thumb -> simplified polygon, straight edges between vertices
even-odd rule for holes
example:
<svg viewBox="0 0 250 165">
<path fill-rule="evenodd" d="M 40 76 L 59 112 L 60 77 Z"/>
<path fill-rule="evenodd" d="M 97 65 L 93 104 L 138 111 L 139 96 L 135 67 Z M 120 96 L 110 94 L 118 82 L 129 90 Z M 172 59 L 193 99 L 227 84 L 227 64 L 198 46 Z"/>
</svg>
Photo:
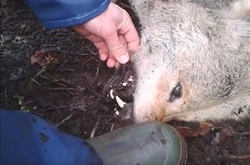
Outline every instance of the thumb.
<svg viewBox="0 0 250 165">
<path fill-rule="evenodd" d="M 117 36 L 117 32 L 113 33 L 110 33 L 110 35 L 106 36 L 103 37 L 105 41 L 110 52 L 115 60 L 122 64 L 124 64 L 128 62 L 129 60 L 129 55 L 126 48 L 126 44 L 123 44 L 123 41 L 119 39 L 118 34 Z"/>
</svg>

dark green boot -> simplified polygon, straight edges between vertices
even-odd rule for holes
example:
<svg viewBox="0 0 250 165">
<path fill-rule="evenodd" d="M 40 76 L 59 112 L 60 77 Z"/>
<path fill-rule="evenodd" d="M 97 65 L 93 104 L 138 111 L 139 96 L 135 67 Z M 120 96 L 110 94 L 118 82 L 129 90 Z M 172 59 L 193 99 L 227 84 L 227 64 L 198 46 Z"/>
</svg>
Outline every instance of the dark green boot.
<svg viewBox="0 0 250 165">
<path fill-rule="evenodd" d="M 103 135 L 87 141 L 96 151 L 103 161 L 104 165 L 169 165 L 181 165 L 185 164 L 187 156 L 186 144 L 182 136 L 172 127 L 164 123 L 153 122 L 137 125 L 133 125 L 118 129 L 108 134 Z"/>
</svg>

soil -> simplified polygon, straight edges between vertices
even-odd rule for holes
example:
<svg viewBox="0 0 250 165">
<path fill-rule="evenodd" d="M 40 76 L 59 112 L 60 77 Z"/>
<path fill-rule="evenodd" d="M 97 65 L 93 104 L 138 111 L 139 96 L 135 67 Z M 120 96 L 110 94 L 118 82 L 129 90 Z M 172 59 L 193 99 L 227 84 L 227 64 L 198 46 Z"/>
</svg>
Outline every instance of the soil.
<svg viewBox="0 0 250 165">
<path fill-rule="evenodd" d="M 35 114 L 52 123 L 60 129 L 67 132 L 78 136 L 84 139 L 90 138 L 104 134 L 113 130 L 133 123 L 129 116 L 132 109 L 133 100 L 132 96 L 136 77 L 131 64 L 124 66 L 117 70 L 107 68 L 104 62 L 99 60 L 96 48 L 88 41 L 78 35 L 68 28 L 66 29 L 48 30 L 43 27 L 23 1 L 15 0 L 17 1 L 1 1 L 0 54 L 0 73 L 1 77 L 0 84 L 0 109 L 28 111 Z M 250 164 L 250 118 L 243 121 L 225 121 L 217 123 L 213 123 L 214 126 L 210 132 L 203 136 L 189 137 L 185 137 L 188 147 L 188 165 L 199 165 L 203 164 L 220 165 L 245 165 Z M 124 2 L 117 2 L 130 13 L 139 31 L 139 22 L 128 3 Z M 117 96 L 127 103 L 123 109 L 111 95 Z M 181 122 L 169 122 L 175 127 L 181 124 Z M 192 123 L 186 123 L 186 125 L 192 125 Z"/>
</svg>

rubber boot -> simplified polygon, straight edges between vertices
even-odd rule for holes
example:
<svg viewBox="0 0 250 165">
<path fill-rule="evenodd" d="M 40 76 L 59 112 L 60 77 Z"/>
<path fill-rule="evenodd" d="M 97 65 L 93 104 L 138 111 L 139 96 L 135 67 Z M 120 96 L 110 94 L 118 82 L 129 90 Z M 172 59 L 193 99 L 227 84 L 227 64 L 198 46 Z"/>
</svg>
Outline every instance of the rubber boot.
<svg viewBox="0 0 250 165">
<path fill-rule="evenodd" d="M 138 125 L 133 125 L 118 129 L 112 132 L 95 138 L 87 141 L 95 150 L 105 165 L 165 165 L 182 165 L 186 163 L 187 153 L 186 144 L 182 136 L 172 127 L 164 123 L 152 122 Z"/>
<path fill-rule="evenodd" d="M 23 165 L 50 165 L 54 164 L 67 165 L 79 164 L 84 165 L 99 165 L 103 164 L 108 165 L 137 165 L 175 165 L 184 164 L 186 159 L 186 145 L 183 139 L 174 128 L 163 123 L 147 123 L 139 125 L 133 125 L 116 130 L 112 132 L 87 141 L 88 143 L 77 137 L 62 132 L 49 123 L 32 114 L 18 111 L 8 111 L 0 110 L 0 164 Z"/>
</svg>

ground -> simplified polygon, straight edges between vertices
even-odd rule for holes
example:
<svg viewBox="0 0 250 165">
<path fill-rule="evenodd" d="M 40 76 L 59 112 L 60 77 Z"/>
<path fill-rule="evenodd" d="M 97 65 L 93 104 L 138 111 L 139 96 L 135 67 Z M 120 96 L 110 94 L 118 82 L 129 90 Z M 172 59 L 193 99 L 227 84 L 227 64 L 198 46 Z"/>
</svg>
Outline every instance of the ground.
<svg viewBox="0 0 250 165">
<path fill-rule="evenodd" d="M 24 2 L 18 0 L 9 2 L 1 0 L 1 7 L 0 66 L 0 109 L 29 111 L 52 123 L 60 129 L 69 133 L 74 134 L 84 139 L 95 137 L 132 123 L 128 116 L 132 106 L 132 94 L 134 87 L 135 74 L 131 65 L 127 65 L 123 71 L 117 71 L 107 68 L 104 63 L 98 59 L 98 54 L 94 46 L 89 42 L 73 32 L 71 29 L 49 30 L 45 29 L 35 17 Z M 250 118 L 243 121 L 226 121 L 215 123 L 211 131 L 204 136 L 198 135 L 194 137 L 185 137 L 188 148 L 188 165 L 199 165 L 203 164 L 220 165 L 245 165 L 250 164 Z M 109 95 L 111 87 L 113 92 L 128 103 L 125 108 L 121 108 L 113 98 Z M 127 3 L 123 2 L 118 3 L 129 12 L 132 16 L 139 31 L 139 22 Z M 116 86 L 112 86 L 112 82 L 119 82 L 119 76 L 120 72 L 126 75 L 122 78 L 127 80 L 132 78 L 132 81 L 127 81 L 127 85 L 121 83 Z M 181 122 L 170 122 L 171 125 L 176 126 L 181 125 Z M 192 123 L 184 123 L 187 125 L 196 125 Z"/>
</svg>

